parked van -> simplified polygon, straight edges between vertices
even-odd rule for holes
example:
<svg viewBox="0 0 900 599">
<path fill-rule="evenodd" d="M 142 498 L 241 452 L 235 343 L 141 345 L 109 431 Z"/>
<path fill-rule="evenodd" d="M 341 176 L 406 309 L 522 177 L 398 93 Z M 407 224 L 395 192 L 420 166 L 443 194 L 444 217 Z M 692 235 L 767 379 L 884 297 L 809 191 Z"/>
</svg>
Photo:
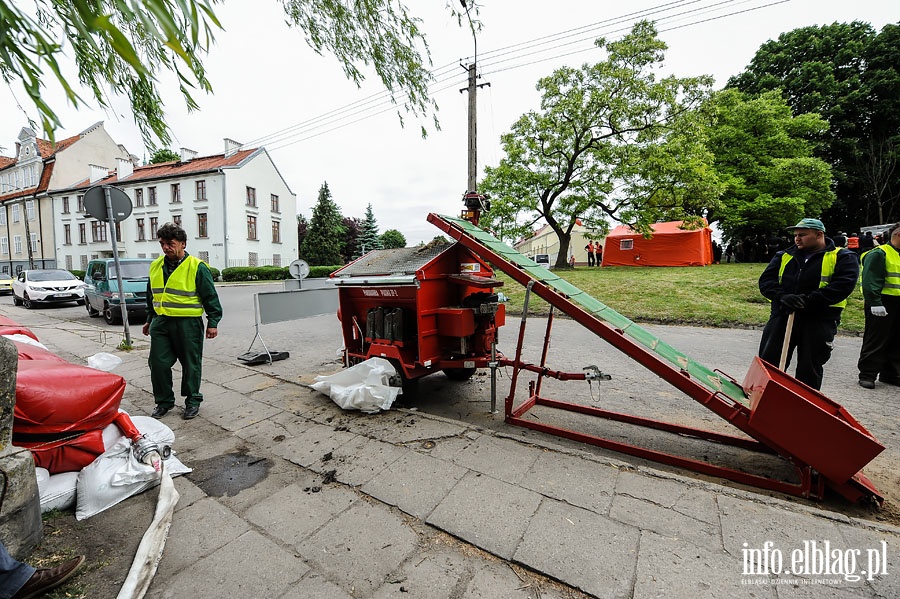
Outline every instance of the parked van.
<svg viewBox="0 0 900 599">
<path fill-rule="evenodd" d="M 118 324 L 122 322 L 116 265 L 114 258 L 102 258 L 89 262 L 84 278 L 85 286 L 85 305 L 90 316 L 95 317 L 102 314 L 108 324 Z M 119 260 L 122 277 L 126 307 L 129 317 L 139 317 L 146 318 L 146 294 L 149 277 L 149 270 L 153 259 L 132 259 L 124 258 Z"/>
</svg>

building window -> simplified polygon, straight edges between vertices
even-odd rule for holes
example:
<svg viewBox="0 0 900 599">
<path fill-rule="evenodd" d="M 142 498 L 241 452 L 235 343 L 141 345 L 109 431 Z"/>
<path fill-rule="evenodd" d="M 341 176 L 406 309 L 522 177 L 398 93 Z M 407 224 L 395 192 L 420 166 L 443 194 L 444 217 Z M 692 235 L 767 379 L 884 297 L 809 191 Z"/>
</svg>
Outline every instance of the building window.
<svg viewBox="0 0 900 599">
<path fill-rule="evenodd" d="M 255 252 L 249 252 L 248 259 L 248 266 L 253 267 L 259 266 L 258 265 L 258 254 Z"/>
<path fill-rule="evenodd" d="M 19 204 L 13 204 L 12 207 L 12 222 L 17 224 L 20 220 L 20 208 Z"/>
<path fill-rule="evenodd" d="M 256 240 L 257 238 L 256 220 L 257 220 L 255 216 L 247 216 L 247 238 L 250 240 Z"/>
<path fill-rule="evenodd" d="M 5 206 L 1 208 L 0 209 L 0 225 L 6 225 L 7 223 L 7 212 Z"/>
<path fill-rule="evenodd" d="M 272 243 L 281 243 L 280 234 L 280 221 L 272 221 Z"/>
<path fill-rule="evenodd" d="M 206 184 L 205 180 L 196 181 L 196 201 L 206 201 L 207 199 Z"/>
<path fill-rule="evenodd" d="M 32 253 L 37 252 L 38 250 L 37 232 L 32 232 L 31 234 L 30 232 L 30 244 Z"/>
<path fill-rule="evenodd" d="M 144 198 L 143 189 L 135 189 L 135 205 L 138 207 L 144 207 Z"/>
<path fill-rule="evenodd" d="M 3 255 L 9 255 L 9 242 L 8 237 L 4 237 L 0 238 L 0 252 Z"/>
<path fill-rule="evenodd" d="M 28 221 L 32 221 L 35 220 L 35 208 L 33 200 L 28 200 L 25 202 L 26 210 L 26 216 Z"/>
<path fill-rule="evenodd" d="M 69 214 L 70 212 L 69 197 L 63 197 L 62 200 L 62 212 L 65 214 Z"/>
<path fill-rule="evenodd" d="M 276 267 L 281 267 L 282 263 L 281 262 L 281 255 L 279 254 L 273 254 L 272 264 Z"/>
<path fill-rule="evenodd" d="M 209 252 L 207 251 L 202 251 L 198 252 L 198 258 L 202 261 L 208 264 L 209 262 Z"/>
<path fill-rule="evenodd" d="M 84 223 L 79 223 L 79 230 L 80 244 L 86 244 L 87 242 L 86 231 L 86 224 Z"/>
<path fill-rule="evenodd" d="M 155 186 L 148 188 L 148 206 L 157 206 L 157 190 Z"/>
<path fill-rule="evenodd" d="M 256 192 L 255 188 L 249 186 L 246 188 L 247 192 L 247 206 L 253 207 L 257 207 L 256 198 Z"/>
<path fill-rule="evenodd" d="M 150 217 L 150 233 L 151 239 L 157 239 L 158 223 L 158 217 Z"/>
<path fill-rule="evenodd" d="M 137 218 L 137 237 L 138 241 L 146 241 L 145 231 L 144 218 Z"/>
<path fill-rule="evenodd" d="M 77 212 L 79 213 L 83 213 L 85 212 L 83 195 L 77 195 Z"/>
<path fill-rule="evenodd" d="M 92 233 L 92 241 L 96 242 L 107 241 L 107 230 L 106 223 L 101 221 L 91 221 Z"/>
<path fill-rule="evenodd" d="M 80 270 L 86 270 L 88 265 L 88 256 L 86 255 L 81 255 L 80 258 Z"/>
<path fill-rule="evenodd" d="M 15 235 L 13 239 L 14 239 L 14 254 L 22 254 L 22 239 L 20 235 Z"/>
<path fill-rule="evenodd" d="M 280 203 L 278 195 L 272 194 L 271 197 L 271 211 L 274 213 L 280 213 Z"/>
<path fill-rule="evenodd" d="M 207 222 L 207 213 L 197 213 L 198 231 L 198 237 L 203 238 L 208 237 Z"/>
<path fill-rule="evenodd" d="M 69 224 L 65 224 L 64 227 L 64 244 L 67 245 L 71 245 L 71 225 Z"/>
<path fill-rule="evenodd" d="M 173 215 L 173 223 L 178 226 L 181 227 L 182 219 L 181 215 Z"/>
<path fill-rule="evenodd" d="M 171 203 L 181 203 L 180 192 L 180 184 L 176 183 L 171 185 Z"/>
<path fill-rule="evenodd" d="M 73 257 L 70 255 L 66 255 L 65 259 L 66 269 L 71 271 L 73 268 Z"/>
<path fill-rule="evenodd" d="M 122 242 L 121 222 L 116 222 L 115 225 L 116 242 Z"/>
</svg>

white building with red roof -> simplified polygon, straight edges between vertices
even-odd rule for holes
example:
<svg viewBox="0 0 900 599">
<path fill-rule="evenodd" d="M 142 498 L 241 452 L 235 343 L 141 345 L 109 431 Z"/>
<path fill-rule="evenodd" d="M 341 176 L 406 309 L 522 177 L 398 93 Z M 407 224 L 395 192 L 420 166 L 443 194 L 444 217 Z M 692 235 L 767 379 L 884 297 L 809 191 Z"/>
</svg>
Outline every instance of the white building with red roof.
<svg viewBox="0 0 900 599">
<path fill-rule="evenodd" d="M 132 200 L 132 215 L 116 225 L 119 257 L 154 258 L 161 254 L 156 234 L 159 227 L 171 221 L 184 228 L 188 236 L 187 251 L 220 270 L 236 266 L 286 266 L 298 256 L 298 244 L 296 198 L 264 147 L 246 149 L 232 139 L 224 139 L 224 152 L 206 157 L 186 148 L 181 149 L 180 160 L 137 167 L 127 160 L 120 160 L 115 170 L 95 169 L 92 175 L 66 188 L 53 191 L 56 219 L 56 250 L 60 267 L 83 271 L 90 259 L 113 256 L 107 227 L 85 212 L 83 195 L 91 186 L 111 185 L 122 190 Z"/>
</svg>

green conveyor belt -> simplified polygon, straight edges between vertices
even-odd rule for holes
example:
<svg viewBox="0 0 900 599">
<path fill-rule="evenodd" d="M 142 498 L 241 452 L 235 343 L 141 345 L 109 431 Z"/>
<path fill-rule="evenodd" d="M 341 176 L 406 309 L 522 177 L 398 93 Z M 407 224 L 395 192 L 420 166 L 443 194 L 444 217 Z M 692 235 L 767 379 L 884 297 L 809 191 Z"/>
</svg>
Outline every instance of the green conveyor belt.
<svg viewBox="0 0 900 599">
<path fill-rule="evenodd" d="M 551 271 L 539 265 L 470 222 L 459 218 L 441 215 L 440 218 L 456 226 L 471 238 L 505 259 L 507 263 L 493 265 L 512 276 L 512 271 L 527 273 L 532 279 L 545 284 L 566 297 L 584 311 L 620 330 L 638 344 L 652 351 L 681 370 L 685 370 L 696 380 L 711 390 L 721 392 L 741 404 L 749 405 L 748 399 L 742 388 L 731 380 L 700 364 L 627 318 L 586 293 Z M 573 308 L 567 303 L 557 307 L 569 315 Z"/>
</svg>

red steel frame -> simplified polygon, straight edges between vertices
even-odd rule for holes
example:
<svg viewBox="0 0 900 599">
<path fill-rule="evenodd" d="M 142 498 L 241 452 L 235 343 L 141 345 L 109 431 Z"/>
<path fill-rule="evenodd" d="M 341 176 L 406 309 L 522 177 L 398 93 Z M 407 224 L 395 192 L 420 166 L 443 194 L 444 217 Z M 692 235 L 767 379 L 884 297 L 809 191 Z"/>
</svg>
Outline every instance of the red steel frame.
<svg viewBox="0 0 900 599">
<path fill-rule="evenodd" d="M 525 363 L 521 357 L 527 313 L 527 295 L 514 359 L 502 358 L 499 363 L 513 367 L 510 390 L 505 402 L 505 418 L 509 423 L 628 454 L 757 487 L 808 498 L 821 499 L 827 486 L 853 502 L 870 499 L 880 503 L 884 499 L 861 471 L 844 482 L 823 477 L 812 467 L 773 441 L 750 423 L 751 409 L 722 393 L 712 391 L 693 379 L 686 370 L 677 370 L 655 354 L 648 351 L 605 322 L 597 318 L 549 286 L 508 263 L 505 258 L 436 214 L 429 214 L 428 221 L 524 286 L 528 295 L 533 292 L 551 305 L 540 363 L 536 365 Z M 747 439 L 567 402 L 540 397 L 541 379 L 546 375 L 562 380 L 585 380 L 584 373 L 561 373 L 547 369 L 545 365 L 553 319 L 553 308 L 557 308 L 616 348 L 754 439 Z M 536 404 L 694 437 L 762 452 L 778 454 L 795 468 L 799 483 L 793 483 L 740 471 L 702 461 L 657 451 L 523 418 Z M 514 406 L 514 396 L 519 375 L 522 370 L 538 373 L 538 380 L 529 384 L 529 398 L 518 406 Z"/>
</svg>

